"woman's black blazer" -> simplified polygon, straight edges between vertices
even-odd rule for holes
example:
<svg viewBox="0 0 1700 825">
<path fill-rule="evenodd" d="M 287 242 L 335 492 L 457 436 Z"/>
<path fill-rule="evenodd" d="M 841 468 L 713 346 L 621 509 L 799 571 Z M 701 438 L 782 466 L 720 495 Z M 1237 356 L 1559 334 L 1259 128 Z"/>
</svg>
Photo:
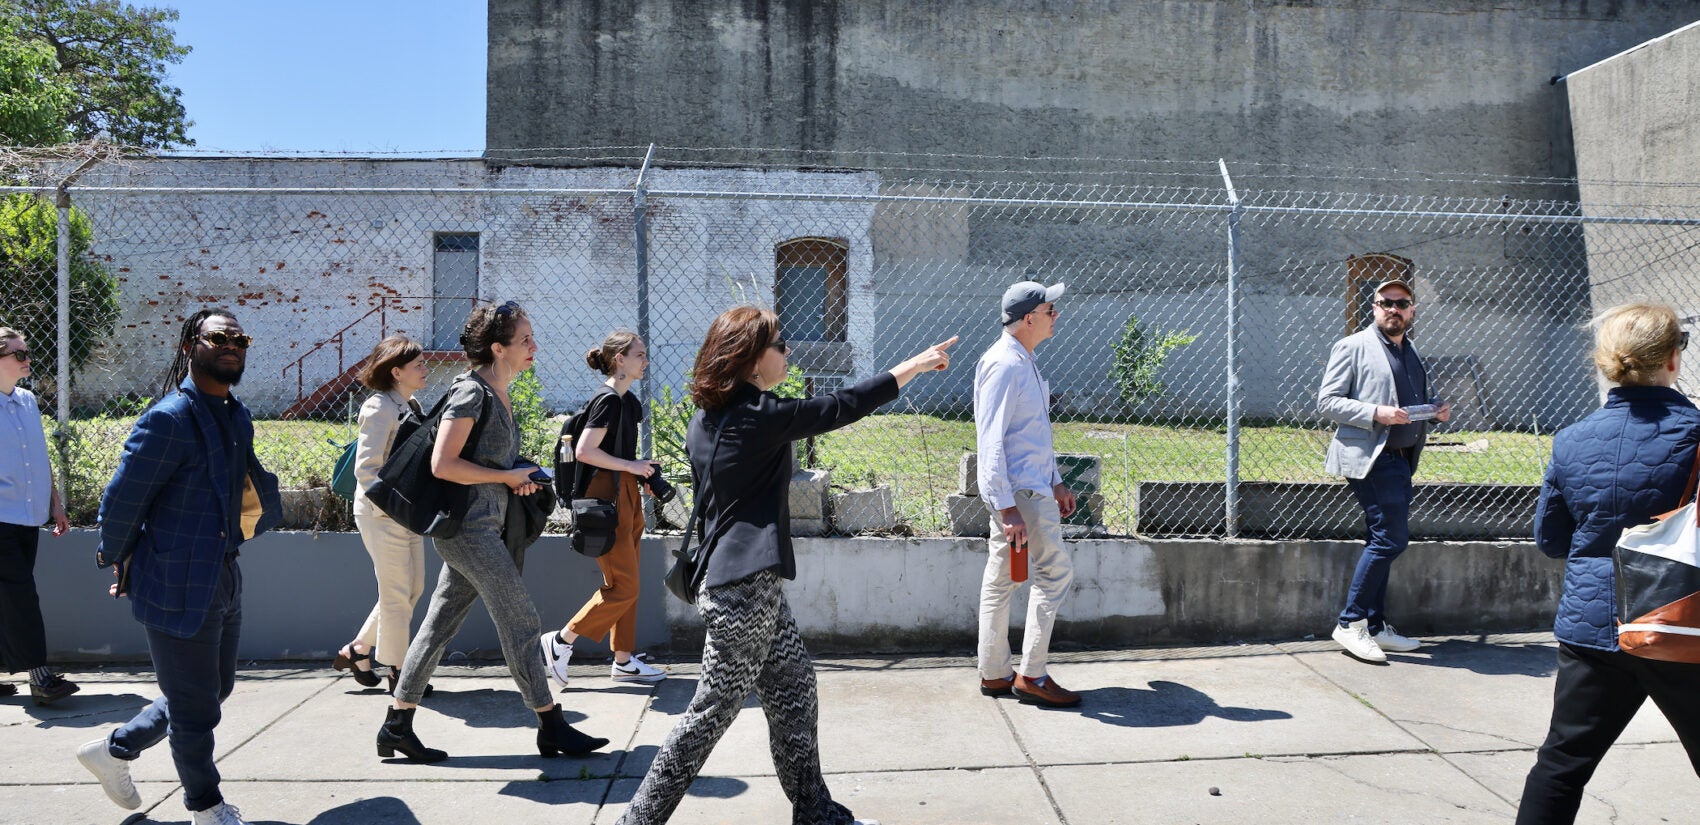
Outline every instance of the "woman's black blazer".
<svg viewBox="0 0 1700 825">
<path fill-rule="evenodd" d="M 794 476 L 792 442 L 849 425 L 900 396 L 895 376 L 883 373 L 851 387 L 804 400 L 784 399 L 745 383 L 734 393 L 722 420 L 721 411 L 699 411 L 689 423 L 687 449 L 700 496 L 705 496 L 699 526 L 709 558 L 705 584 L 710 587 L 731 583 L 773 567 L 786 579 L 795 579 L 796 571 L 789 525 L 789 481 Z M 722 428 L 721 439 L 716 452 L 714 438 Z"/>
</svg>

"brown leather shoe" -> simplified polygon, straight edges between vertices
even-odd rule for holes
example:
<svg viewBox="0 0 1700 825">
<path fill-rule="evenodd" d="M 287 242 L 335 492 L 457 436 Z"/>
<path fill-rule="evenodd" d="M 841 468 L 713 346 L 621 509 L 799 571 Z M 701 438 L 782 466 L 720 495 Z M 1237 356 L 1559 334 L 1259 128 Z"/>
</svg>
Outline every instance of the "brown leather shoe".
<svg viewBox="0 0 1700 825">
<path fill-rule="evenodd" d="M 1042 681 L 1029 679 L 1021 675 L 1017 675 L 1012 686 L 1013 693 L 1018 697 L 1021 703 L 1058 708 L 1075 707 L 1081 703 L 1080 695 L 1062 687 L 1051 676 L 1041 677 Z"/>
<path fill-rule="evenodd" d="M 981 679 L 980 692 L 986 696 L 996 697 L 1011 695 L 1016 676 L 1013 674 L 1009 677 L 998 679 Z"/>
</svg>

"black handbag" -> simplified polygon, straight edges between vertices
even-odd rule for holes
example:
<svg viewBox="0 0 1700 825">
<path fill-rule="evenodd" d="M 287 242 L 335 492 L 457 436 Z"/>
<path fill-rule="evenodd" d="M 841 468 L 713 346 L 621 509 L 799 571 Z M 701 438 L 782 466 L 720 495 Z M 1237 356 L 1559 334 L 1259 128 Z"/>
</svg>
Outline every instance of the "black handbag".
<svg viewBox="0 0 1700 825">
<path fill-rule="evenodd" d="M 573 490 L 576 496 L 570 503 L 573 520 L 572 546 L 575 551 L 590 558 L 598 558 L 605 555 L 613 549 L 619 517 L 617 502 L 585 496 L 588 481 L 582 479 L 585 462 L 581 460 L 575 463 Z M 622 418 L 615 421 L 616 438 L 613 455 L 617 455 L 624 447 L 623 398 L 616 395 L 614 400 L 621 405 Z M 617 471 L 607 471 L 613 473 L 615 493 L 617 499 L 621 473 Z M 592 474 L 603 470 L 592 467 Z"/>
<path fill-rule="evenodd" d="M 364 493 L 384 513 L 411 532 L 439 539 L 452 538 L 460 533 L 469 502 L 468 486 L 436 478 L 431 468 L 431 458 L 452 387 L 422 420 L 405 416 L 397 431 L 396 442 L 373 484 Z M 462 459 L 472 461 L 485 422 L 492 413 L 493 395 L 476 379 L 470 379 L 479 385 L 483 398 L 481 411 L 460 453 Z"/>
<path fill-rule="evenodd" d="M 676 597 L 688 604 L 694 604 L 707 571 L 708 542 L 699 542 L 695 550 L 690 547 L 695 536 L 696 526 L 706 498 L 700 480 L 694 478 L 693 467 L 693 483 L 695 499 L 691 513 L 687 520 L 680 545 L 672 551 L 675 560 L 664 578 L 665 587 Z M 708 463 L 712 468 L 729 411 L 722 412 Z"/>
</svg>

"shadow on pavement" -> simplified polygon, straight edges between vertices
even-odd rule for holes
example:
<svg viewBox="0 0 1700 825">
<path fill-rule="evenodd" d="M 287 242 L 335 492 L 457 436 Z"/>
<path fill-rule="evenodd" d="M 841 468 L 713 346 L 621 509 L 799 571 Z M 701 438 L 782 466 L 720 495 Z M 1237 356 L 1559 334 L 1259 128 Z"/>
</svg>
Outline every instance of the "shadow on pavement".
<svg viewBox="0 0 1700 825">
<path fill-rule="evenodd" d="M 134 694 L 106 694 L 68 697 L 48 707 L 36 706 L 27 694 L 14 700 L 23 703 L 25 714 L 37 721 L 36 728 L 90 728 L 125 721 L 153 700 Z"/>
<path fill-rule="evenodd" d="M 1124 727 L 1160 727 L 1193 725 L 1212 717 L 1241 722 L 1269 721 L 1293 718 L 1290 713 L 1278 710 L 1231 707 L 1222 707 L 1202 691 L 1175 682 L 1155 681 L 1149 683 L 1150 689 L 1111 687 L 1082 691 L 1083 702 L 1080 713 L 1084 717 Z"/>
<path fill-rule="evenodd" d="M 419 706 L 429 711 L 460 719 L 469 726 L 481 728 L 515 728 L 534 733 L 538 723 L 536 713 L 525 707 L 525 702 L 517 691 L 484 688 L 462 691 L 448 690 L 440 687 Z M 571 709 L 567 702 L 562 702 L 563 716 L 568 723 L 577 724 L 587 719 L 586 715 Z M 421 738 L 429 742 L 423 724 L 416 722 Z"/>
<path fill-rule="evenodd" d="M 1552 645 L 1535 643 L 1516 645 L 1494 644 L 1456 639 L 1450 639 L 1424 645 L 1417 651 L 1410 653 L 1389 653 L 1389 661 L 1403 665 L 1423 665 L 1467 670 L 1484 675 L 1518 675 L 1540 678 L 1550 677 L 1556 672 L 1557 658 L 1556 650 Z"/>
<path fill-rule="evenodd" d="M 314 817 L 307 825 L 418 825 L 419 820 L 403 800 L 393 797 L 375 797 L 345 804 L 325 811 Z M 259 821 L 253 825 L 263 825 Z"/>
</svg>

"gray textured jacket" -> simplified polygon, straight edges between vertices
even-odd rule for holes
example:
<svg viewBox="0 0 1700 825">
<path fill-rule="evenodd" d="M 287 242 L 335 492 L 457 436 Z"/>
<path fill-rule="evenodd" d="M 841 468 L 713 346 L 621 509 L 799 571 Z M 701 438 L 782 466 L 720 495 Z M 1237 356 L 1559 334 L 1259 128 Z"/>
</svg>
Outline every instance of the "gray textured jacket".
<svg viewBox="0 0 1700 825">
<path fill-rule="evenodd" d="M 1318 393 L 1318 411 L 1324 418 L 1337 424 L 1338 428 L 1327 450 L 1325 472 L 1353 479 L 1364 479 L 1385 445 L 1389 427 L 1374 422 L 1376 406 L 1398 406 L 1397 390 L 1392 370 L 1376 327 L 1370 326 L 1335 343 Z M 1428 434 L 1425 426 L 1422 438 L 1413 449 L 1411 464 L 1414 472 Z M 1412 355 L 1418 354 L 1408 336 L 1405 341 Z"/>
</svg>

